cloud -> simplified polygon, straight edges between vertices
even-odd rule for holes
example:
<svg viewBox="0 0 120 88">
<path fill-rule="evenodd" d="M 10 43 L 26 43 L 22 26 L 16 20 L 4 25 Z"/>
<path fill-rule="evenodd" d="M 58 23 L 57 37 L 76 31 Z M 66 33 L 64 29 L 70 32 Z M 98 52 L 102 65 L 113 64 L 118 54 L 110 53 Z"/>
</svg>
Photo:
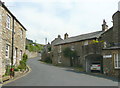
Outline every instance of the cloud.
<svg viewBox="0 0 120 88">
<path fill-rule="evenodd" d="M 105 19 L 107 20 L 109 25 L 112 26 L 111 19 L 112 15 L 116 10 L 117 12 L 117 4 L 118 0 L 76 0 L 28 0 L 2 0 L 5 1 L 8 6 L 12 4 L 13 5 L 15 5 L 15 7 L 10 7 L 10 9 L 14 14 L 28 30 L 27 33 L 27 37 L 31 39 L 36 40 L 40 43 L 44 43 L 44 39 L 47 37 L 49 41 L 51 41 L 59 34 L 63 36 L 66 31 L 70 36 L 74 36 L 77 35 L 94 31 L 98 31 L 102 29 L 101 28 L 102 20 Z"/>
</svg>

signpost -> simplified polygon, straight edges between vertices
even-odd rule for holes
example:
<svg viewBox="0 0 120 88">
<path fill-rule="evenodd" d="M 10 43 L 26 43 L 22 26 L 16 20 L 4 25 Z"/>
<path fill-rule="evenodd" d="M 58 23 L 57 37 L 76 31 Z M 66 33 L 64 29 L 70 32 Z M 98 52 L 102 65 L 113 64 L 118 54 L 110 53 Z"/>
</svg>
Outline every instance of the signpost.
<svg viewBox="0 0 120 88">
<path fill-rule="evenodd" d="M 104 55 L 103 58 L 112 58 L 112 55 Z"/>
</svg>

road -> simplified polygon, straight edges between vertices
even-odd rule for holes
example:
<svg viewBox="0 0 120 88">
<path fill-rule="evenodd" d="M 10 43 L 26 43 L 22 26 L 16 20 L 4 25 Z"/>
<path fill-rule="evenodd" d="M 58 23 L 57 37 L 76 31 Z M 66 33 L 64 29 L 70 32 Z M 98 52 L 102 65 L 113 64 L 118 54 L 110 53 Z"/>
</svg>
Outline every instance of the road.
<svg viewBox="0 0 120 88">
<path fill-rule="evenodd" d="M 102 78 L 98 77 L 85 74 L 81 73 L 77 73 L 69 70 L 70 68 L 57 67 L 50 65 L 42 63 L 39 60 L 38 62 L 39 58 L 33 58 L 35 59 L 30 59 L 28 60 L 28 64 L 32 70 L 29 74 L 24 77 L 21 78 L 17 80 L 12 82 L 5 85 L 3 86 L 118 86 L 118 82 L 116 81 L 111 80 L 104 78 Z"/>
</svg>

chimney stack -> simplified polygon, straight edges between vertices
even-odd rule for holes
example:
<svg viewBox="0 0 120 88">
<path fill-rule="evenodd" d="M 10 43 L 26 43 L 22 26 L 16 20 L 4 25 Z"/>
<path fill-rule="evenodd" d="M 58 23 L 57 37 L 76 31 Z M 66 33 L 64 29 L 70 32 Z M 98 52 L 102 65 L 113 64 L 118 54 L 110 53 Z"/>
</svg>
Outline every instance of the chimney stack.
<svg viewBox="0 0 120 88">
<path fill-rule="evenodd" d="M 67 39 L 68 38 L 68 34 L 66 32 L 64 35 L 64 39 Z"/>
<path fill-rule="evenodd" d="M 108 30 L 108 24 L 107 26 L 106 22 L 104 18 L 102 26 L 102 31 L 104 31 Z"/>
<path fill-rule="evenodd" d="M 61 38 L 60 34 L 59 36 L 58 34 L 58 38 Z"/>
</svg>

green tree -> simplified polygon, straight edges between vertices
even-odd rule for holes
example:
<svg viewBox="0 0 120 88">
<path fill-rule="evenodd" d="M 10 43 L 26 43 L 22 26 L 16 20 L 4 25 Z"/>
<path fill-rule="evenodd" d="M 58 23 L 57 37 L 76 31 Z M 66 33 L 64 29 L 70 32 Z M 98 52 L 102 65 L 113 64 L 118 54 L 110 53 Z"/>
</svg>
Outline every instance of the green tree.
<svg viewBox="0 0 120 88">
<path fill-rule="evenodd" d="M 73 51 L 68 47 L 63 50 L 63 54 L 65 57 L 70 58 L 70 65 L 73 66 L 72 60 L 72 56 L 73 58 L 77 58 L 77 52 L 75 50 Z"/>
</svg>

